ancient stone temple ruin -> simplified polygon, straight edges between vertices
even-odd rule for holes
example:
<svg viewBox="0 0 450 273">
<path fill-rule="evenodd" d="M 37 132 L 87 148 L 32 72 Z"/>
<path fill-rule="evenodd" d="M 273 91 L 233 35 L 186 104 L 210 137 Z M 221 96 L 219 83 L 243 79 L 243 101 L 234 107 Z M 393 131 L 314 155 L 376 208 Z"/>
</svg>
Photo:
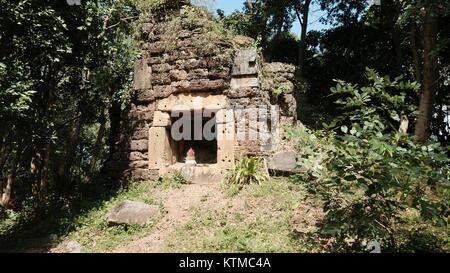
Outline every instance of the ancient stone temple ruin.
<svg viewBox="0 0 450 273">
<path fill-rule="evenodd" d="M 138 38 L 141 54 L 135 65 L 134 82 L 134 93 L 129 111 L 122 123 L 122 134 L 116 157 L 116 169 L 134 180 L 148 180 L 182 170 L 190 161 L 191 175 L 206 175 L 213 178 L 224 170 L 231 168 L 244 155 L 268 155 L 278 148 L 282 123 L 296 123 L 296 102 L 293 94 L 295 82 L 294 72 L 295 66 L 279 63 L 265 63 L 253 39 L 241 36 L 233 37 L 218 27 L 213 17 L 206 9 L 186 5 L 180 8 L 166 9 L 163 14 L 156 14 L 140 25 Z"/>
</svg>

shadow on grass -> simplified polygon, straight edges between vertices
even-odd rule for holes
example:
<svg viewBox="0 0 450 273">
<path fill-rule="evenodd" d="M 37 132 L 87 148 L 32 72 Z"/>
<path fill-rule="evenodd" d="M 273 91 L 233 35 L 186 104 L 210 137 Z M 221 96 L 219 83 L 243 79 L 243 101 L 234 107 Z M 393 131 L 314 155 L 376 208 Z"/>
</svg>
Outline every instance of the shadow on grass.
<svg viewBox="0 0 450 273">
<path fill-rule="evenodd" d="M 106 201 L 110 200 L 118 196 L 120 189 L 126 189 L 130 184 L 119 186 L 108 185 L 104 184 L 92 184 L 86 185 L 82 191 L 84 193 L 89 193 L 88 195 L 80 194 L 85 197 L 70 200 L 69 198 L 53 200 L 50 204 L 56 204 L 44 210 L 39 211 L 27 209 L 19 213 L 15 222 L 8 230 L 4 231 L 0 230 L 0 252 L 47 252 L 60 242 L 60 238 L 76 229 L 76 219 L 90 211 L 100 209 Z M 58 239 L 51 238 L 52 234 L 56 235 Z"/>
</svg>

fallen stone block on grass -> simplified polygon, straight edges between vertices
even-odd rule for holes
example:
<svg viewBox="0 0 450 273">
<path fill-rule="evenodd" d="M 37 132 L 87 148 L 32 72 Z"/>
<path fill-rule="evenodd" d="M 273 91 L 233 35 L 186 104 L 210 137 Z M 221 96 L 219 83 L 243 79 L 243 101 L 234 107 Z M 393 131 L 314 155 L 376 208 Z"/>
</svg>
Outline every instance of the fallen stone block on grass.
<svg viewBox="0 0 450 273">
<path fill-rule="evenodd" d="M 131 201 L 126 200 L 114 206 L 108 214 L 107 221 L 109 225 L 119 225 L 123 224 L 130 225 L 135 225 L 144 226 L 153 222 L 158 218 L 160 214 L 160 210 L 159 206 L 155 205 L 149 205 L 144 203 Z"/>
<path fill-rule="evenodd" d="M 297 156 L 298 156 L 297 152 L 290 150 L 285 151 L 281 151 L 274 154 L 269 160 L 268 164 L 268 168 L 271 173 L 275 173 L 277 175 L 292 174 L 306 171 L 304 169 L 297 165 Z"/>
</svg>

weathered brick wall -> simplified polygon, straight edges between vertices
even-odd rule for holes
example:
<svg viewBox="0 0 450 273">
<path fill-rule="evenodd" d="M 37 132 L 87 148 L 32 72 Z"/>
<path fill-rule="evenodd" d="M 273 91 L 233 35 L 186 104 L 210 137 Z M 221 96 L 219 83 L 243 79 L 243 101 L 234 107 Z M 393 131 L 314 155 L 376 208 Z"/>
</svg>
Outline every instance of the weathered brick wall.
<svg viewBox="0 0 450 273">
<path fill-rule="evenodd" d="M 252 40 L 243 36 L 230 37 L 218 32 L 213 22 L 212 15 L 203 9 L 186 6 L 180 10 L 171 12 L 171 16 L 161 16 L 150 18 L 140 26 L 137 36 L 142 56 L 135 63 L 133 94 L 130 108 L 122 123 L 122 133 L 114 160 L 109 164 L 110 169 L 136 180 L 147 180 L 158 176 L 158 171 L 149 169 L 149 145 L 160 145 L 160 143 L 149 143 L 149 130 L 154 124 L 155 109 L 162 100 L 178 94 L 203 93 L 210 95 L 224 95 L 227 99 L 227 107 L 251 108 L 263 105 L 269 108 L 274 103 L 280 104 L 282 116 L 295 120 L 296 104 L 292 94 L 294 90 L 294 67 L 280 63 L 270 64 L 264 63 L 259 53 L 251 46 Z M 261 154 L 261 141 L 236 141 L 235 149 L 237 158 L 245 154 Z M 286 92 L 279 96 L 274 96 L 273 89 L 281 85 L 286 86 Z"/>
<path fill-rule="evenodd" d="M 295 66 L 279 62 L 275 63 L 264 63 L 262 72 L 263 74 L 262 90 L 271 94 L 271 103 L 280 106 L 280 114 L 285 121 L 295 122 L 296 120 L 297 103 L 294 95 L 296 83 L 295 72 Z M 282 93 L 278 95 L 274 95 L 274 90 L 281 87 Z"/>
</svg>

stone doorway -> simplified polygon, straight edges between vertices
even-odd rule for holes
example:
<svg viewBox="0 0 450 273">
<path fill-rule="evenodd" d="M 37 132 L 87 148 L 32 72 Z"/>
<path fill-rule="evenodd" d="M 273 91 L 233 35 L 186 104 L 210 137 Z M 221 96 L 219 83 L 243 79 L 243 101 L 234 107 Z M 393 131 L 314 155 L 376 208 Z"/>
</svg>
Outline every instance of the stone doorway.
<svg viewBox="0 0 450 273">
<path fill-rule="evenodd" d="M 186 139 L 178 140 L 170 139 L 175 143 L 172 146 L 172 152 L 177 163 L 184 163 L 186 159 L 187 153 L 191 148 L 194 152 L 197 164 L 217 164 L 217 153 L 218 149 L 217 138 L 217 128 L 215 116 L 215 113 L 212 113 L 212 117 L 204 117 L 201 112 L 195 111 L 191 111 L 190 115 L 186 117 L 172 118 L 172 126 L 177 123 L 180 119 L 185 118 L 189 121 L 177 129 L 171 128 L 171 132 L 176 129 L 180 130 L 180 135 L 186 136 Z M 203 134 L 205 131 L 209 131 L 208 135 Z"/>
<path fill-rule="evenodd" d="M 235 154 L 235 124 L 233 119 L 228 119 L 233 114 L 227 109 L 228 103 L 227 98 L 222 95 L 215 95 L 208 93 L 193 93 L 189 94 L 182 94 L 172 95 L 165 99 L 158 101 L 154 114 L 153 124 L 149 131 L 149 169 L 156 170 L 166 169 L 184 162 L 188 151 L 191 147 L 194 150 L 197 163 L 201 165 L 216 165 L 222 168 L 229 168 L 234 166 Z M 189 139 L 174 139 L 172 132 L 173 127 L 178 128 L 180 133 L 191 132 L 185 136 L 189 135 Z M 193 131 L 176 123 L 184 114 L 190 114 L 188 125 L 186 127 L 194 128 Z M 211 127 L 210 131 L 214 133 L 214 137 L 206 139 L 201 132 L 206 126 Z M 200 138 L 191 135 L 196 133 L 195 126 L 195 121 L 198 120 L 197 112 L 200 116 L 200 125 L 197 129 L 197 134 Z M 171 115 L 176 111 L 179 115 Z"/>
</svg>

